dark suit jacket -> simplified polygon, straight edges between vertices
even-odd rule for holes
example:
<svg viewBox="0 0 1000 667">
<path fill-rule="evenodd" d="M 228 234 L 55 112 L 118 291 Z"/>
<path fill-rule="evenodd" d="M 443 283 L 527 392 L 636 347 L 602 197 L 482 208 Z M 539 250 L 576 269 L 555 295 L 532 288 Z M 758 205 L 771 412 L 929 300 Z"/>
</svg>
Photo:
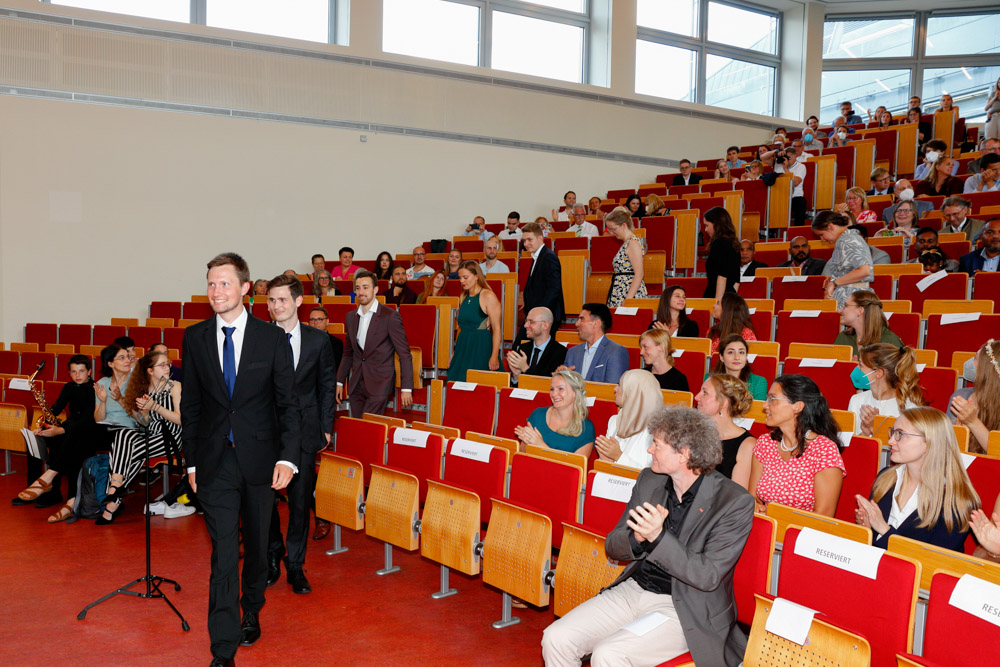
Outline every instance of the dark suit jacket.
<svg viewBox="0 0 1000 667">
<path fill-rule="evenodd" d="M 216 315 L 186 329 L 183 341 L 184 376 L 184 399 L 181 404 L 184 450 L 186 461 L 197 468 L 197 480 L 214 477 L 228 442 L 228 434 L 232 429 L 237 458 L 244 475 L 251 484 L 269 484 L 277 460 L 297 461 L 300 444 L 300 424 L 298 406 L 293 392 L 294 372 L 283 330 L 249 315 L 247 321 L 232 399 L 226 389 L 217 340 Z"/>
<path fill-rule="evenodd" d="M 401 292 L 398 296 L 394 296 L 393 291 L 394 289 L 391 285 L 384 295 L 386 299 L 386 303 L 395 305 L 397 306 L 405 304 L 415 304 L 417 301 L 418 295 L 407 286 L 403 287 Z"/>
<path fill-rule="evenodd" d="M 879 537 L 873 532 L 872 545 L 886 550 L 890 535 L 898 535 L 955 551 L 964 552 L 964 546 L 969 530 L 962 531 L 956 530 L 948 532 L 943 514 L 932 528 L 917 528 L 920 522 L 919 515 L 915 511 L 900 524 L 899 528 L 890 528 L 888 532 Z M 888 520 L 891 510 L 893 491 L 891 488 L 877 503 L 882 513 L 884 519 Z M 880 474 L 887 474 L 895 476 L 894 469 L 890 467 L 883 470 Z"/>
<path fill-rule="evenodd" d="M 397 311 L 380 304 L 373 316 L 366 335 L 365 349 L 360 349 L 357 340 L 359 317 L 357 309 L 348 312 L 345 318 L 346 342 L 343 361 L 337 372 L 337 382 L 345 384 L 351 394 L 363 381 L 365 393 L 370 396 L 388 395 L 393 392 L 395 375 L 394 364 L 394 355 L 399 355 L 401 371 L 401 388 L 413 389 L 412 358 L 401 318 Z"/>
<path fill-rule="evenodd" d="M 985 260 L 982 255 L 985 250 L 981 248 L 977 248 L 962 256 L 959 261 L 959 270 L 973 276 L 977 270 L 983 270 Z"/>
<path fill-rule="evenodd" d="M 584 381 L 603 382 L 617 384 L 621 376 L 629 367 L 628 351 L 623 346 L 610 340 L 606 336 L 600 341 Z M 586 343 L 581 343 L 567 350 L 565 361 L 565 365 L 575 367 L 576 371 L 582 375 L 583 363 L 586 350 Z"/>
<path fill-rule="evenodd" d="M 535 365 L 531 365 L 523 374 L 529 375 L 546 377 L 550 376 L 559 366 L 563 364 L 567 353 L 567 348 L 552 337 L 551 336 L 549 342 L 540 356 Z M 518 345 L 517 350 L 524 353 L 530 360 L 533 349 L 533 341 L 528 340 Z"/>
<path fill-rule="evenodd" d="M 876 196 L 876 192 L 874 188 L 870 189 L 865 192 L 866 196 Z M 893 194 L 893 188 L 891 184 L 885 193 L 881 193 L 891 195 Z"/>
<path fill-rule="evenodd" d="M 325 433 L 331 433 L 336 407 L 336 367 L 333 357 L 333 351 L 327 334 L 320 330 L 305 326 L 300 326 L 301 338 L 299 361 L 294 371 L 296 396 L 299 402 L 302 450 L 309 453 L 315 453 L 326 446 Z"/>
<path fill-rule="evenodd" d="M 759 268 L 769 268 L 766 264 L 752 259 L 746 271 L 743 275 L 748 276 L 755 276 L 755 271 Z"/>
<path fill-rule="evenodd" d="M 333 355 L 334 371 L 335 377 L 339 369 L 343 356 L 344 346 L 343 342 L 336 336 L 332 334 L 328 334 Z"/>
<path fill-rule="evenodd" d="M 553 330 L 557 329 L 564 316 L 564 305 L 561 281 L 561 265 L 555 253 L 543 245 L 535 262 L 537 263 L 528 278 L 524 288 L 523 296 L 525 313 L 536 307 L 546 307 L 553 313 L 554 321 Z"/>
<path fill-rule="evenodd" d="M 821 275 L 826 263 L 826 260 L 810 257 L 805 260 L 801 266 L 801 275 Z M 780 267 L 792 267 L 791 259 L 778 265 Z"/>
<path fill-rule="evenodd" d="M 699 665 L 737 665 L 743 660 L 747 638 L 736 622 L 736 608 L 733 589 L 733 571 L 750 534 L 754 510 L 753 498 L 745 489 L 715 471 L 705 476 L 677 537 L 665 530 L 654 548 L 649 552 L 633 553 L 629 538 L 632 531 L 626 524 L 631 509 L 645 502 L 666 506 L 665 476 L 646 468 L 640 474 L 627 507 L 615 528 L 607 536 L 605 548 L 609 559 L 632 561 L 612 584 L 614 586 L 630 578 L 642 558 L 649 559 L 673 577 L 671 596 L 694 662 Z"/>
<path fill-rule="evenodd" d="M 692 173 L 689 178 L 687 185 L 691 185 L 698 184 L 703 178 L 698 174 L 694 174 Z M 684 179 L 681 174 L 678 174 L 673 177 L 672 185 L 685 185 Z"/>
</svg>

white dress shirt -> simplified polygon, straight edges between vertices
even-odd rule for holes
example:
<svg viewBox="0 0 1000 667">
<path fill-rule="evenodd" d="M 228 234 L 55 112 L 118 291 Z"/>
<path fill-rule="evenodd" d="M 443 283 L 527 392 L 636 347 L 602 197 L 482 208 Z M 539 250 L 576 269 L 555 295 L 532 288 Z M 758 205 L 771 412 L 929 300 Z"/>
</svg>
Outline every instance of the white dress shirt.
<svg viewBox="0 0 1000 667">
<path fill-rule="evenodd" d="M 595 237 L 599 235 L 597 227 L 592 223 L 585 221 L 579 224 L 574 224 L 568 227 L 567 231 L 576 233 L 577 237 Z"/>
<path fill-rule="evenodd" d="M 604 335 L 603 335 L 591 344 L 585 347 L 582 370 L 580 372 L 581 376 L 585 379 L 592 363 L 600 342 L 604 339 Z"/>
<path fill-rule="evenodd" d="M 918 509 L 918 498 L 920 485 L 918 484 L 904 506 L 900 508 L 897 502 L 897 496 L 901 490 L 905 465 L 900 465 L 896 470 L 896 482 L 892 491 L 892 497 L 890 513 L 886 521 L 893 529 L 898 529 L 905 520 Z M 882 537 L 881 533 L 878 537 Z"/>
<path fill-rule="evenodd" d="M 359 322 L 357 334 L 357 341 L 360 349 L 364 351 L 368 329 L 373 317 L 378 308 L 379 304 L 378 300 L 373 300 L 369 309 L 365 312 L 363 306 L 359 306 L 358 310 Z"/>
<path fill-rule="evenodd" d="M 293 368 L 297 369 L 299 361 L 301 346 L 301 324 L 296 322 L 295 328 L 290 332 L 286 332 L 286 337 L 292 350 L 293 360 Z M 289 333 L 292 335 L 288 338 Z"/>
</svg>

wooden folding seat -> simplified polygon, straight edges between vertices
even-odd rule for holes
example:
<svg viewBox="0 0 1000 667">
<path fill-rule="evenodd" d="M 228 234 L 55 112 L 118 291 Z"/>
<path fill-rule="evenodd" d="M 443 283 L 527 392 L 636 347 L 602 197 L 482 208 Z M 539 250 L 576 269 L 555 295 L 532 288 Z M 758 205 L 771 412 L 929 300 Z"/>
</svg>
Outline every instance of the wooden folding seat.
<svg viewBox="0 0 1000 667">
<path fill-rule="evenodd" d="M 995 336 L 1000 329 L 1000 315 L 992 314 L 977 315 L 969 313 L 970 320 L 955 322 L 953 318 L 963 318 L 962 314 L 954 315 L 931 315 L 927 320 L 927 329 L 923 347 L 938 350 L 940 363 L 950 365 L 952 354 L 956 351 L 976 351 L 991 337 Z"/>
<path fill-rule="evenodd" d="M 970 575 L 1000 587 L 1000 563 L 995 562 L 898 535 L 890 535 L 888 543 L 888 552 L 903 555 L 921 563 L 920 588 L 926 591 L 930 590 L 934 573 L 943 570 L 954 572 L 959 576 Z"/>
<path fill-rule="evenodd" d="M 453 569 L 471 576 L 479 575 L 481 560 L 479 554 L 482 498 L 471 490 L 436 480 L 428 480 L 428 492 L 420 524 L 420 554 L 441 566 L 441 588 L 431 596 L 440 599 L 456 593 L 448 584 L 449 570 Z"/>
<path fill-rule="evenodd" d="M 942 367 L 926 366 L 919 370 L 920 386 L 929 405 L 948 414 L 951 396 L 957 387 L 957 373 L 955 369 L 950 367 Z"/>
<path fill-rule="evenodd" d="M 10 463 L 9 452 L 25 452 L 27 447 L 21 429 L 28 427 L 29 421 L 28 411 L 24 405 L 8 402 L 0 403 L 0 449 L 5 450 L 6 464 L 6 469 L 10 471 Z"/>
<path fill-rule="evenodd" d="M 58 337 L 59 344 L 71 344 L 78 347 L 82 345 L 87 345 L 91 344 L 92 326 L 88 324 L 63 324 L 59 326 Z"/>
<path fill-rule="evenodd" d="M 845 520 L 820 515 L 810 511 L 794 508 L 778 503 L 770 503 L 767 507 L 767 515 L 775 520 L 777 524 L 777 540 L 780 544 L 785 541 L 786 531 L 793 526 L 809 528 L 845 539 L 868 545 L 872 543 L 872 534 L 870 529 L 854 523 L 853 519 Z"/>
<path fill-rule="evenodd" d="M 315 492 L 316 516 L 334 524 L 334 548 L 327 551 L 327 556 L 348 551 L 340 543 L 340 528 L 343 526 L 355 531 L 365 528 L 365 519 L 361 504 L 365 503 L 364 488 L 364 475 L 362 461 L 327 451 L 322 451 L 320 455 L 320 462 Z"/>
<path fill-rule="evenodd" d="M 333 441 L 336 453 L 341 456 L 354 459 L 360 462 L 363 467 L 365 485 L 367 486 L 371 477 L 371 464 L 385 465 L 385 455 L 387 435 L 387 429 L 386 425 L 365 420 L 347 417 L 339 417 L 334 424 L 334 436 Z"/>
<path fill-rule="evenodd" d="M 832 299 L 818 298 L 820 299 L 786 299 L 784 303 L 784 310 L 793 311 L 798 310 L 828 312 L 833 312 L 837 311 L 837 302 Z"/>
<path fill-rule="evenodd" d="M 213 315 L 211 305 L 206 302 L 189 301 L 191 302 L 185 302 L 182 306 L 182 312 L 183 318 L 201 320 L 207 319 Z"/>
<path fill-rule="evenodd" d="M 76 350 L 75 346 L 71 344 L 50 343 L 45 345 L 44 352 L 57 355 L 64 354 L 70 355 L 74 354 Z"/>
<path fill-rule="evenodd" d="M 605 540 L 603 534 L 589 530 L 581 526 L 567 523 L 563 525 L 564 538 L 553 579 L 554 597 L 554 615 L 563 616 L 575 607 L 593 597 L 605 587 L 611 584 L 625 568 L 625 564 L 610 560 L 605 551 Z"/>
<path fill-rule="evenodd" d="M 902 275 L 914 275 L 923 273 L 923 266 L 919 263 L 901 263 L 897 264 L 873 264 L 875 275 L 888 275 L 894 279 Z"/>
<path fill-rule="evenodd" d="M 175 321 L 182 317 L 182 302 L 178 301 L 155 301 L 150 303 L 149 317 L 154 318 L 169 318 Z"/>
<path fill-rule="evenodd" d="M 19 354 L 28 352 L 35 353 L 39 352 L 41 346 L 35 342 L 10 342 L 10 351 Z"/>
<path fill-rule="evenodd" d="M 492 498 L 493 506 L 487 533 L 484 540 L 482 570 L 484 583 L 499 589 L 503 592 L 503 618 L 492 626 L 499 629 L 516 623 L 520 620 L 510 615 L 511 598 L 516 597 L 532 605 L 542 607 L 547 606 L 549 601 L 549 586 L 546 580 L 549 574 L 552 551 L 552 521 L 547 515 L 515 501 L 498 498 Z"/>
<path fill-rule="evenodd" d="M 831 359 L 848 362 L 852 360 L 853 352 L 852 348 L 848 345 L 821 344 L 793 342 L 789 344 L 788 353 L 788 357 L 792 357 L 802 359 L 812 358 L 827 359 Z"/>
<path fill-rule="evenodd" d="M 443 425 L 457 428 L 463 434 L 468 430 L 487 433 L 493 433 L 496 414 L 496 398 L 497 390 L 494 386 L 482 385 L 475 385 L 468 389 L 459 389 L 463 385 L 453 382 L 449 382 L 445 394 L 445 400 L 443 420 Z"/>
<path fill-rule="evenodd" d="M 389 429 L 396 428 L 406 428 L 406 423 L 404 419 L 400 418 L 370 413 L 363 413 L 362 417 L 365 421 L 369 421 L 386 425 Z"/>
<path fill-rule="evenodd" d="M 562 521 L 575 522 L 579 519 L 580 492 L 583 481 L 583 470 L 577 466 L 531 455 L 518 453 L 512 459 L 508 498 L 513 501 L 523 503 L 544 513 L 550 518 L 553 525 L 552 544 L 557 547 L 562 543 Z"/>
<path fill-rule="evenodd" d="M 413 551 L 419 549 L 419 482 L 416 476 L 404 471 L 386 466 L 371 464 L 372 474 L 365 504 L 365 531 L 368 536 L 384 542 L 384 567 L 375 573 L 381 575 L 387 574 L 400 570 L 392 562 L 392 547 L 396 546 L 407 551 Z"/>
<path fill-rule="evenodd" d="M 890 329 L 899 336 L 905 345 L 915 348 L 919 348 L 922 322 L 921 314 L 918 312 L 897 312 L 885 311 L 884 314 L 886 316 Z"/>
<path fill-rule="evenodd" d="M 469 369 L 467 373 L 466 381 L 487 386 L 491 386 L 497 389 L 510 388 L 510 377 L 509 373 L 501 371 L 488 371 Z"/>
<path fill-rule="evenodd" d="M 676 405 L 690 408 L 694 406 L 694 393 L 690 391 L 662 390 L 661 391 L 663 397 L 664 405 L 672 406 Z"/>
<path fill-rule="evenodd" d="M 938 314 L 968 313 L 993 314 L 995 305 L 993 301 L 989 299 L 976 300 L 972 299 L 942 300 L 928 299 L 923 303 L 922 315 L 924 319 L 928 319 L 931 315 Z"/>
</svg>

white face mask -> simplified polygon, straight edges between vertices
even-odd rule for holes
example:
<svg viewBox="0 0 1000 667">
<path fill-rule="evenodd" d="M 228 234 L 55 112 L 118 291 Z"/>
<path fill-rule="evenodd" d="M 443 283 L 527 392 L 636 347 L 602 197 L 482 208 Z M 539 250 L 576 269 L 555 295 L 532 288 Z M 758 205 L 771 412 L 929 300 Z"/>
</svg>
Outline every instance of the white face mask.
<svg viewBox="0 0 1000 667">
<path fill-rule="evenodd" d="M 937 161 L 940 157 L 940 153 L 936 151 L 930 151 L 924 154 L 928 162 L 933 163 Z"/>
<path fill-rule="evenodd" d="M 969 383 L 974 383 L 976 378 L 976 370 L 974 362 L 975 357 L 970 357 L 963 365 L 963 371 L 962 375 Z"/>
<path fill-rule="evenodd" d="M 846 138 L 847 136 L 847 132 L 841 129 L 838 133 L 838 137 L 842 140 Z"/>
<path fill-rule="evenodd" d="M 914 189 L 908 188 L 901 191 L 898 196 L 901 201 L 912 201 L 914 197 Z"/>
</svg>

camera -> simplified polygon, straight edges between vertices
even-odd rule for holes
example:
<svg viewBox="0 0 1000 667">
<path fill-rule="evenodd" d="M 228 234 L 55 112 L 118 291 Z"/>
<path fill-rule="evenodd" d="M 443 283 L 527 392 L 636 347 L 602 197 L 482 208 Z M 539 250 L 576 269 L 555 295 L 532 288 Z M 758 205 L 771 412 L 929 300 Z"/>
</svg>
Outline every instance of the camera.
<svg viewBox="0 0 1000 667">
<path fill-rule="evenodd" d="M 775 164 L 781 164 L 785 162 L 786 158 L 786 150 L 780 150 L 775 154 L 774 159 Z"/>
</svg>

